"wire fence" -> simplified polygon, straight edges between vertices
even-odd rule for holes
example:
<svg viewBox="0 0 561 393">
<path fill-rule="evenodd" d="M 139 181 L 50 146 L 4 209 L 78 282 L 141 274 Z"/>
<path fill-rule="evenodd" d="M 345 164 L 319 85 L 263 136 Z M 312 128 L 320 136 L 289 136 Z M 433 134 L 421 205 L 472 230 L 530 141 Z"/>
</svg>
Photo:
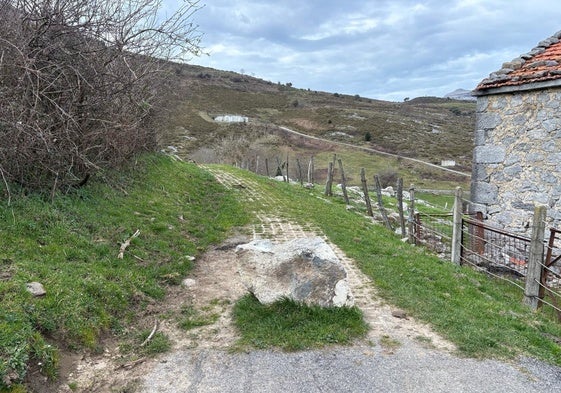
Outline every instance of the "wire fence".
<svg viewBox="0 0 561 393">
<path fill-rule="evenodd" d="M 429 213 L 415 212 L 414 234 L 415 242 L 418 244 L 422 244 L 433 251 L 439 254 L 441 258 L 449 259 L 451 255 L 453 219 L 453 213 Z"/>
<path fill-rule="evenodd" d="M 473 266 L 491 273 L 496 273 L 506 276 L 517 277 L 517 278 L 526 276 L 531 239 L 510 233 L 499 228 L 495 228 L 486 224 L 481 220 L 469 218 L 462 218 L 462 245 L 461 262 Z"/>
<path fill-rule="evenodd" d="M 561 231 L 551 227 L 548 240 L 546 235 L 537 240 L 538 246 L 531 238 L 486 224 L 481 213 L 470 215 L 465 213 L 460 216 L 461 222 L 459 263 L 470 266 L 491 276 L 507 281 L 521 290 L 526 299 L 531 298 L 531 288 L 539 288 L 536 294 L 538 307 L 545 305 L 552 308 L 561 323 Z M 452 252 L 454 240 L 454 213 L 443 210 L 443 213 L 431 213 L 415 212 L 413 230 L 415 243 L 424 245 L 444 258 L 453 259 Z M 539 251 L 536 266 L 532 267 L 532 248 Z M 540 222 L 541 227 L 545 229 L 545 222 Z M 462 201 L 462 205 L 467 205 L 466 201 Z"/>
<path fill-rule="evenodd" d="M 455 195 L 455 201 L 452 207 L 446 206 L 437 206 L 426 201 L 415 198 L 415 191 L 412 187 L 409 191 L 410 200 L 408 204 L 409 222 L 407 234 L 410 242 L 423 245 L 437 253 L 441 258 L 450 260 L 454 263 L 468 265 L 491 276 L 507 281 L 521 290 L 524 295 L 525 302 L 533 308 L 548 304 L 557 313 L 557 317 L 561 323 L 561 230 L 550 229 L 549 241 L 544 241 L 545 213 L 539 224 L 541 231 L 536 244 L 533 239 L 492 226 L 484 222 L 481 214 L 472 217 L 463 211 L 471 202 L 461 199 L 461 190 L 416 190 L 423 193 Z M 303 186 L 305 171 L 308 175 L 308 182 L 313 183 L 314 166 L 312 157 L 306 171 L 297 159 L 298 178 Z M 362 195 L 368 209 L 368 215 L 374 217 L 364 174 L 361 171 Z M 393 229 L 382 204 L 381 187 L 376 180 L 378 206 L 383 220 L 388 227 Z M 331 189 L 336 156 L 329 165 L 325 196 L 334 196 Z M 404 209 L 401 192 L 399 192 L 400 223 L 402 236 L 406 236 L 405 221 L 403 215 Z M 277 159 L 276 171 L 282 173 L 284 181 L 288 181 L 288 156 L 284 165 Z M 339 166 L 342 177 L 342 189 L 346 191 L 345 178 L 341 161 L 339 159 Z M 265 166 L 269 175 L 269 163 L 266 159 Z M 349 205 L 349 198 L 344 191 L 345 201 Z M 281 172 L 284 168 L 286 175 Z M 398 183 L 398 190 L 402 190 Z"/>
</svg>

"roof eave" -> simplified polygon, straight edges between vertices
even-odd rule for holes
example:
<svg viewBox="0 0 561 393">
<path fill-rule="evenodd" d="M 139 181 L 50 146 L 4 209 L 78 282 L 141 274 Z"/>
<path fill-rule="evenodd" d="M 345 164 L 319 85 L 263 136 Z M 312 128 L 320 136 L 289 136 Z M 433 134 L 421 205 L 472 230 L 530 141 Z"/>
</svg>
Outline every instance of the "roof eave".
<svg viewBox="0 0 561 393">
<path fill-rule="evenodd" d="M 477 97 L 480 96 L 493 95 L 497 94 L 512 93 L 524 91 L 543 89 L 561 86 L 561 79 L 556 79 L 547 81 L 530 83 L 518 85 L 509 85 L 505 86 L 493 87 L 488 88 L 482 87 L 473 91 L 472 94 Z"/>
</svg>

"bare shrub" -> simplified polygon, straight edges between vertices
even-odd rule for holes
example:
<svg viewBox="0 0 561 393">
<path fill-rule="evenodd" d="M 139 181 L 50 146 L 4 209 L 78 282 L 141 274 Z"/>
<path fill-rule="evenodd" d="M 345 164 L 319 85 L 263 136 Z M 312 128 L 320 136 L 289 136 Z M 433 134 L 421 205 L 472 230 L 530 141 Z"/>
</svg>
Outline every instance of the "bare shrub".
<svg viewBox="0 0 561 393">
<path fill-rule="evenodd" d="M 93 174 L 104 169 L 117 166 L 135 154 L 156 148 L 156 134 L 149 121 L 158 103 L 157 85 L 163 81 L 160 73 L 164 60 L 178 60 L 187 53 L 196 54 L 199 50 L 199 36 L 190 20 L 198 7 L 196 1 L 187 1 L 171 18 L 160 20 L 158 13 L 161 4 L 159 0 L 57 0 L 0 0 L 0 173 L 3 179 L 34 189 L 53 189 L 83 184 Z"/>
<path fill-rule="evenodd" d="M 395 186 L 396 183 L 399 176 L 398 172 L 394 169 L 390 168 L 387 168 L 379 173 L 378 175 L 380 182 L 381 187 Z"/>
</svg>

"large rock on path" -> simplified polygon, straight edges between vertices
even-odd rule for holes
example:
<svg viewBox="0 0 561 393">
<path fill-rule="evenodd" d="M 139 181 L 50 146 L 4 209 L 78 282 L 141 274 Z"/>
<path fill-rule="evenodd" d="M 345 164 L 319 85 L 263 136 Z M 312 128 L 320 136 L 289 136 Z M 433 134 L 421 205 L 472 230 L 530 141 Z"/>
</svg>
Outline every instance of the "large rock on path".
<svg viewBox="0 0 561 393">
<path fill-rule="evenodd" d="M 287 298 L 310 305 L 318 305 L 324 307 L 334 307 L 351 306 L 355 303 L 347 281 L 347 274 L 343 266 L 331 248 L 322 238 L 301 238 L 280 244 L 274 244 L 269 240 L 256 240 L 249 243 L 237 246 L 236 250 L 238 257 L 239 271 L 242 281 L 248 290 L 263 304 L 269 304 L 283 298 Z"/>
</svg>

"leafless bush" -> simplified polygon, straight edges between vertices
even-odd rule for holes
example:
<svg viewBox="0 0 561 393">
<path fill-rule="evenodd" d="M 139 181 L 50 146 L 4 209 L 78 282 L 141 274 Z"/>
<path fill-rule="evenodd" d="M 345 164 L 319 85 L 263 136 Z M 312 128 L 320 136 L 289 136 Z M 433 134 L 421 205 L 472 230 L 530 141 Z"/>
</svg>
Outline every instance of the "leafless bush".
<svg viewBox="0 0 561 393">
<path fill-rule="evenodd" d="M 396 183 L 399 176 L 398 172 L 394 169 L 390 168 L 386 168 L 380 172 L 378 176 L 379 176 L 380 183 L 383 188 L 390 186 L 395 186 Z"/>
<path fill-rule="evenodd" d="M 187 54 L 198 54 L 199 35 L 190 20 L 198 7 L 198 1 L 188 1 L 170 18 L 161 20 L 158 13 L 161 0 L 0 0 L 0 177 L 8 183 L 14 182 L 33 189 L 53 189 L 82 184 L 93 174 L 106 168 L 117 166 L 136 153 L 155 148 L 156 135 L 148 120 L 158 104 L 157 85 L 163 81 L 160 71 L 163 60 L 179 60 Z"/>
</svg>

